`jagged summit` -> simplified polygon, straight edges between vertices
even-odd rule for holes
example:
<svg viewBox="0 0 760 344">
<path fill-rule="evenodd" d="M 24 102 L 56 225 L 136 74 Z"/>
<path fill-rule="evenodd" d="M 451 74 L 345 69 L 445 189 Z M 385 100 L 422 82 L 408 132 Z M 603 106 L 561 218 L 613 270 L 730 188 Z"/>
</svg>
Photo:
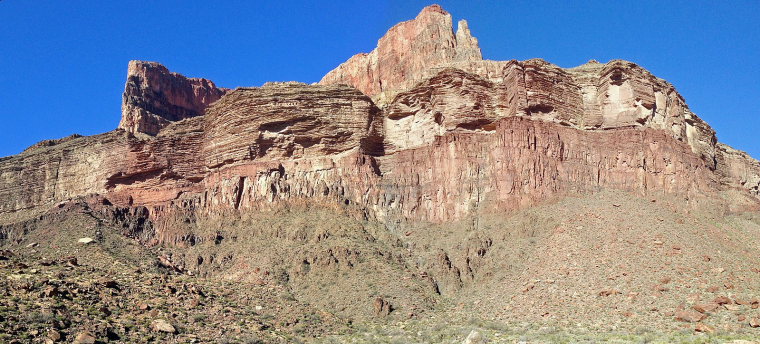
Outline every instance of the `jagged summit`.
<svg viewBox="0 0 760 344">
<path fill-rule="evenodd" d="M 118 127 L 130 132 L 155 135 L 163 128 L 172 122 L 202 115 L 207 106 L 220 98 L 228 90 L 217 87 L 212 81 L 202 78 L 188 78 L 170 71 L 160 63 L 134 60 L 129 62 L 127 77 L 122 103 L 122 117 Z"/>
<path fill-rule="evenodd" d="M 319 84 L 269 83 L 259 88 L 224 89 L 203 78 L 186 78 L 154 62 L 130 61 L 119 128 L 137 136 L 116 132 L 88 138 L 73 138 L 34 146 L 20 156 L 3 159 L 0 169 L 5 179 L 0 186 L 0 213 L 46 206 L 77 195 L 108 194 L 113 200 L 168 209 L 202 191 L 203 201 L 196 208 L 213 209 L 254 207 L 280 199 L 322 197 L 358 205 L 378 219 L 396 218 L 437 221 L 459 219 L 480 205 L 471 201 L 474 194 L 456 189 L 469 182 L 472 167 L 487 174 L 491 184 L 481 191 L 496 199 L 489 206 L 508 209 L 530 205 L 563 191 L 608 186 L 629 190 L 703 194 L 734 188 L 745 194 L 733 206 L 743 207 L 757 202 L 760 166 L 750 158 L 717 145 L 714 130 L 692 113 L 673 86 L 633 63 L 616 59 L 603 64 L 594 61 L 566 70 L 541 59 L 501 61 L 484 60 L 466 21 L 460 21 L 454 33 L 451 15 L 436 4 L 423 9 L 414 19 L 393 25 L 370 54 L 358 54 L 327 74 Z M 475 167 L 458 156 L 493 151 L 507 156 L 525 148 L 514 138 L 499 138 L 519 132 L 528 137 L 541 138 L 550 162 L 537 155 L 538 145 L 527 142 L 534 150 L 529 156 L 486 159 Z M 409 183 L 404 177 L 434 167 L 451 171 Z M 542 165 L 542 172 L 506 169 L 499 164 L 515 159 L 521 164 Z M 59 149 L 65 154 L 60 163 L 50 165 L 45 158 Z M 440 144 L 452 139 L 450 155 L 441 155 Z M 261 179 L 275 163 L 278 174 Z M 418 155 L 422 150 L 437 158 L 427 161 Z M 588 152 L 597 145 L 605 150 Z M 358 172 L 362 179 L 347 176 Z"/>
<path fill-rule="evenodd" d="M 438 5 L 432 5 L 423 9 L 415 19 L 403 22 L 394 26 L 379 40 L 376 48 L 368 54 L 357 54 L 323 77 L 320 84 L 334 84 L 339 83 L 352 85 L 364 93 L 372 97 L 383 97 L 383 93 L 405 88 L 420 80 L 424 71 L 456 61 L 471 61 L 483 60 L 478 41 L 471 34 L 466 21 L 460 20 L 456 34 L 453 30 L 452 16 Z"/>
</svg>

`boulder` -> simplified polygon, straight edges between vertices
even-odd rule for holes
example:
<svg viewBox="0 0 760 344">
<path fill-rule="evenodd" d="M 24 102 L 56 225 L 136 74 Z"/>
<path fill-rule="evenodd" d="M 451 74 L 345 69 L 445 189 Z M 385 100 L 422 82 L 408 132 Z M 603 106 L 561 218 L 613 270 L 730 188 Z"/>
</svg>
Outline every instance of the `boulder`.
<svg viewBox="0 0 760 344">
<path fill-rule="evenodd" d="M 486 339 L 480 332 L 476 330 L 472 330 L 465 339 L 462 343 L 463 344 L 483 344 L 488 343 Z"/>
<path fill-rule="evenodd" d="M 716 297 L 713 301 L 713 303 L 720 305 L 730 304 L 733 303 L 731 299 L 727 297 L 723 296 L 718 296 L 720 297 Z"/>
<path fill-rule="evenodd" d="M 389 301 L 386 300 L 380 297 L 378 297 L 373 301 L 374 312 L 376 316 L 384 317 L 388 315 L 392 312 L 393 308 Z"/>
<path fill-rule="evenodd" d="M 78 243 L 83 244 L 90 244 L 95 242 L 96 241 L 92 238 L 88 237 L 86 237 L 78 239 Z"/>
<path fill-rule="evenodd" d="M 698 304 L 693 306 L 692 308 L 697 311 L 701 313 L 707 313 L 715 311 L 720 305 L 717 303 L 712 303 Z"/>
<path fill-rule="evenodd" d="M 97 340 L 95 336 L 88 332 L 79 332 L 75 337 L 72 343 L 75 344 L 92 344 L 96 343 L 96 339 Z"/>
<path fill-rule="evenodd" d="M 699 322 L 695 327 L 695 331 L 705 333 L 714 333 L 715 331 L 715 329 L 713 327 L 706 324 Z"/>
<path fill-rule="evenodd" d="M 156 332 L 175 333 L 177 332 L 176 328 L 167 321 L 163 319 L 156 319 L 151 322 L 151 329 Z"/>
<path fill-rule="evenodd" d="M 675 316 L 676 320 L 686 322 L 699 322 L 708 317 L 704 314 L 693 310 L 683 310 L 675 312 Z"/>
</svg>

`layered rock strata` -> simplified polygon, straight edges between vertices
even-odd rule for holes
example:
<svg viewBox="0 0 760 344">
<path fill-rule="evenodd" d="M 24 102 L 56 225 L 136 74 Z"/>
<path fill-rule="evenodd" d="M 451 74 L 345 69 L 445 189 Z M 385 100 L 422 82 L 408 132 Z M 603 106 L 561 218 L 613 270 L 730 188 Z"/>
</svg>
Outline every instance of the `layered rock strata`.
<svg viewBox="0 0 760 344">
<path fill-rule="evenodd" d="M 271 83 L 259 88 L 240 88 L 233 91 L 209 109 L 206 118 L 206 130 L 204 150 L 205 165 L 210 169 L 239 162 L 265 159 L 272 160 L 332 155 L 358 148 L 363 152 L 372 155 L 382 154 L 382 128 L 378 109 L 367 96 L 348 86 L 310 86 L 300 83 Z"/>
<path fill-rule="evenodd" d="M 220 98 L 228 90 L 216 87 L 212 81 L 201 78 L 187 78 L 179 74 L 171 72 L 165 67 L 157 63 L 140 61 L 130 61 L 122 104 L 122 117 L 119 127 L 129 132 L 136 133 L 141 133 L 154 136 L 163 128 L 172 122 L 203 115 L 205 109 Z"/>
<path fill-rule="evenodd" d="M 448 116 L 445 112 L 458 112 L 461 107 L 471 107 L 467 112 L 477 111 L 482 123 L 509 116 L 528 116 L 561 123 L 585 130 L 602 130 L 634 126 L 655 128 L 671 132 L 673 137 L 686 142 L 707 161 L 715 160 L 715 133 L 710 127 L 690 111 L 672 85 L 632 63 L 620 60 L 604 64 L 593 61 L 575 68 L 563 69 L 539 59 L 524 61 L 483 61 L 476 39 L 472 37 L 466 22 L 461 21 L 456 35 L 452 30 L 451 15 L 436 5 L 425 8 L 414 20 L 399 24 L 388 31 L 371 53 L 356 55 L 325 75 L 320 84 L 347 84 L 355 87 L 383 104 L 390 103 L 402 106 L 393 110 L 389 118 L 406 116 L 413 113 L 422 115 L 427 118 L 413 120 L 412 126 L 421 126 L 417 133 L 426 137 L 408 137 L 400 147 L 426 143 L 442 132 L 432 122 Z M 454 101 L 450 96 L 435 93 L 452 93 L 440 86 L 442 78 L 449 78 L 444 84 L 458 86 L 459 93 Z M 453 69 L 472 74 L 466 78 L 440 75 L 442 69 Z M 419 83 L 435 91 L 421 90 Z M 403 124 L 403 131 L 414 130 Z M 423 93 L 409 96 L 408 92 Z M 478 95 L 470 95 L 470 90 Z"/>
<path fill-rule="evenodd" d="M 716 143 L 714 131 L 690 111 L 673 86 L 630 62 L 591 63 L 567 70 L 541 60 L 515 61 L 485 61 L 465 22 L 453 33 L 450 15 L 435 5 L 422 11 L 416 19 L 393 27 L 370 55 L 357 55 L 324 78 L 322 84 L 272 83 L 257 88 L 221 89 L 205 79 L 187 79 L 155 63 L 130 62 L 121 129 L 101 135 L 45 141 L 14 157 L 0 158 L 0 222 L 8 223 L 76 197 L 99 195 L 102 204 L 118 208 L 116 217 L 133 228 L 136 216 L 150 221 L 153 233 L 138 237 L 152 243 L 181 243 L 192 238 L 191 227 L 198 220 L 305 204 L 339 208 L 391 225 L 411 221 L 450 222 L 485 212 L 497 212 L 529 206 L 565 194 L 611 188 L 640 193 L 666 193 L 682 197 L 687 204 L 704 199 L 722 200 L 729 209 L 757 209 L 760 198 L 760 163 L 745 154 Z"/>
<path fill-rule="evenodd" d="M 458 23 L 457 33 L 452 32 L 452 16 L 436 4 L 423 9 L 415 19 L 397 24 L 388 31 L 378 42 L 378 47 L 371 52 L 358 54 L 325 75 L 319 83 L 326 84 L 349 84 L 372 97 L 389 98 L 395 90 L 406 88 L 421 80 L 421 71 L 454 61 L 483 60 L 477 39 L 471 36 L 467 22 L 463 20 Z"/>
<path fill-rule="evenodd" d="M 722 177 L 724 184 L 734 187 L 743 192 L 747 190 L 753 195 L 760 198 L 760 161 L 754 159 L 745 152 L 734 149 L 727 145 L 723 144 L 718 144 L 717 148 L 718 152 L 717 156 L 718 174 Z"/>
</svg>

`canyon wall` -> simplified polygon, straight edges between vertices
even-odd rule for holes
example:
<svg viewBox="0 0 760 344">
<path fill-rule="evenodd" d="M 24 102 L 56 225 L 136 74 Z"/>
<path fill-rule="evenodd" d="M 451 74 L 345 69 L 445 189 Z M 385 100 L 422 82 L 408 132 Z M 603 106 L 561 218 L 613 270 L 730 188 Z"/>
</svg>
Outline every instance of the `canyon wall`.
<svg viewBox="0 0 760 344">
<path fill-rule="evenodd" d="M 719 143 L 717 147 L 718 151 L 717 157 L 718 163 L 718 173 L 722 178 L 724 184 L 737 189 L 742 192 L 747 191 L 756 197 L 760 198 L 760 161 L 754 159 L 745 152 L 734 149 L 727 145 Z"/>
<path fill-rule="evenodd" d="M 465 21 L 454 34 L 450 15 L 436 5 L 424 9 L 415 19 L 393 27 L 369 55 L 356 55 L 326 76 L 320 84 L 270 83 L 260 87 L 225 90 L 204 79 L 188 79 L 154 62 L 130 61 L 120 129 L 101 135 L 43 141 L 19 155 L 0 159 L 0 225 L 71 199 L 96 195 L 102 204 L 120 209 L 119 214 L 139 214 L 150 219 L 156 232 L 145 238 L 154 243 L 180 243 L 189 238 L 188 229 L 200 217 L 211 218 L 304 204 L 345 209 L 365 219 L 378 220 L 390 225 L 413 221 L 447 222 L 486 212 L 501 212 L 526 207 L 563 195 L 612 188 L 643 194 L 664 193 L 680 196 L 687 204 L 700 199 L 722 200 L 729 209 L 757 209 L 760 201 L 760 164 L 746 154 L 717 143 L 714 131 L 691 111 L 672 85 L 630 62 L 616 60 L 603 64 L 593 61 L 575 68 L 563 69 L 542 60 L 514 61 L 484 61 Z"/>
<path fill-rule="evenodd" d="M 22 210 L 52 207 L 56 202 L 77 196 L 95 193 L 106 193 L 106 179 L 124 167 L 118 157 L 126 155 L 128 148 L 128 137 L 122 132 L 111 132 L 95 136 L 74 138 L 57 144 L 51 142 L 28 149 L 23 153 L 15 156 L 0 158 L 0 216 L 0 220 Z"/>
<path fill-rule="evenodd" d="M 320 84 L 350 84 L 384 105 L 391 103 L 412 106 L 412 109 L 396 109 L 395 113 L 421 113 L 424 117 L 436 116 L 441 106 L 447 107 L 448 112 L 458 112 L 462 106 L 471 106 L 482 117 L 492 119 L 518 115 L 528 116 L 561 123 L 585 130 L 599 130 L 635 126 L 655 128 L 670 132 L 674 138 L 688 143 L 694 151 L 709 161 L 714 160 L 716 139 L 714 131 L 689 110 L 684 100 L 672 85 L 630 62 L 617 60 L 604 64 L 593 61 L 575 68 L 564 69 L 539 59 L 523 61 L 497 61 L 483 60 L 477 41 L 471 34 L 466 21 L 461 21 L 457 33 L 453 32 L 451 15 L 437 5 L 424 8 L 415 19 L 394 26 L 379 40 L 377 48 L 368 54 L 356 55 L 325 75 Z M 450 99 L 436 99 L 447 96 L 434 93 L 452 92 L 434 84 L 438 73 L 449 67 L 475 75 L 466 78 L 471 81 L 477 76 L 490 82 L 475 86 L 472 81 L 460 89 L 459 96 L 470 91 L 488 95 L 488 97 L 469 95 L 459 98 L 464 103 L 449 107 Z M 427 136 L 423 139 L 409 138 L 407 144 L 425 143 L 441 132 L 425 117 L 418 125 L 432 131 L 419 134 Z M 435 91 L 419 90 L 421 83 Z M 416 99 L 407 99 L 411 96 L 402 92 L 425 93 L 413 95 Z M 409 127 L 403 123 L 401 130 L 410 131 Z M 429 95 L 429 100 L 418 99 Z"/>
<path fill-rule="evenodd" d="M 358 54 L 325 75 L 320 84 L 346 84 L 354 86 L 368 96 L 389 100 L 394 91 L 408 87 L 421 80 L 421 71 L 454 61 L 483 60 L 477 39 L 471 36 L 467 22 L 463 20 L 458 23 L 457 33 L 452 32 L 452 16 L 438 5 L 432 5 L 423 9 L 415 19 L 400 23 L 391 28 L 378 42 L 377 48 L 371 52 Z"/>
<path fill-rule="evenodd" d="M 246 161 L 266 159 L 271 160 L 331 155 L 358 148 L 369 154 L 382 154 L 382 129 L 379 115 L 380 111 L 367 96 L 348 86 L 311 86 L 300 83 L 271 83 L 259 88 L 240 88 L 233 91 L 209 108 L 206 118 L 206 130 L 204 150 L 205 165 L 211 170 L 221 166 Z"/>
<path fill-rule="evenodd" d="M 142 133 L 153 136 L 170 123 L 184 119 L 202 115 L 207 107 L 226 93 L 226 89 L 216 87 L 212 81 L 201 78 L 187 78 L 179 74 L 171 72 L 165 67 L 157 63 L 141 61 L 129 61 L 127 80 L 122 102 L 122 117 L 118 127 L 129 132 L 136 133 Z"/>
</svg>

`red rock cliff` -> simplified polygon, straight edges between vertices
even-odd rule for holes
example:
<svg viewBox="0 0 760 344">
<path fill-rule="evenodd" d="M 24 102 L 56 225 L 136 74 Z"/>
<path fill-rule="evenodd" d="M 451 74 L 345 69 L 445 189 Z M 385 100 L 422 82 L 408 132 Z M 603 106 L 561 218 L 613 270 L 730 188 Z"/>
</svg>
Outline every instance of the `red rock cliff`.
<svg viewBox="0 0 760 344">
<path fill-rule="evenodd" d="M 129 132 L 155 135 L 170 123 L 192 117 L 200 116 L 209 105 L 217 100 L 225 93 L 225 89 L 217 88 L 214 83 L 209 80 L 200 78 L 187 78 L 179 74 L 171 72 L 159 63 L 139 61 L 130 61 L 122 104 L 122 117 L 119 127 Z"/>
<path fill-rule="evenodd" d="M 459 21 L 459 28 L 455 34 L 452 30 L 452 16 L 436 4 L 423 9 L 415 19 L 394 25 L 378 42 L 378 47 L 369 53 L 357 54 L 323 77 L 320 84 L 349 84 L 371 97 L 379 96 L 384 97 L 383 92 L 389 92 L 410 86 L 422 78 L 424 70 L 456 61 L 473 60 L 481 60 L 482 56 L 477 39 L 471 36 L 467 21 Z"/>
<path fill-rule="evenodd" d="M 383 104 L 392 103 L 396 107 L 389 116 L 390 120 L 416 115 L 396 123 L 386 123 L 392 147 L 408 147 L 429 142 L 434 137 L 451 128 L 443 128 L 434 124 L 435 116 L 439 119 L 460 116 L 463 106 L 472 118 L 471 110 L 476 111 L 482 123 L 510 116 L 528 116 L 588 130 L 602 130 L 627 127 L 650 127 L 668 132 L 676 139 L 688 143 L 692 150 L 709 162 L 715 160 L 716 142 L 714 131 L 691 111 L 672 85 L 632 63 L 618 60 L 603 64 L 593 61 L 575 68 L 563 69 L 539 59 L 524 61 L 483 61 L 476 39 L 471 35 L 466 21 L 460 21 L 457 33 L 453 34 L 451 16 L 436 4 L 423 9 L 416 19 L 395 25 L 379 40 L 377 48 L 370 53 L 356 55 L 325 75 L 319 83 L 352 85 Z M 440 85 L 440 70 L 454 69 L 473 74 L 461 80 L 464 84 L 449 80 L 457 89 L 458 95 Z M 438 93 L 447 92 L 444 99 Z"/>
<path fill-rule="evenodd" d="M 681 196 L 687 205 L 705 199 L 717 200 L 734 209 L 757 208 L 760 197 L 760 163 L 745 154 L 716 143 L 713 130 L 690 111 L 674 87 L 631 62 L 591 63 L 567 70 L 541 60 L 515 61 L 484 61 L 465 23 L 453 34 L 450 15 L 436 6 L 427 8 L 414 20 L 393 27 L 373 52 L 376 63 L 357 68 L 368 55 L 353 58 L 331 76 L 356 86 L 324 84 L 278 83 L 226 92 L 205 79 L 186 79 L 154 63 L 131 62 L 125 97 L 126 130 L 154 135 L 136 135 L 119 130 L 96 136 L 46 141 L 17 156 L 0 159 L 0 222 L 11 222 L 75 197 L 99 195 L 115 206 L 147 213 L 157 229 L 154 242 L 177 242 L 188 236 L 188 225 L 200 218 L 225 217 L 243 212 L 305 204 L 346 208 L 365 218 L 394 223 L 406 221 L 452 221 L 483 212 L 513 210 L 566 194 L 612 188 L 643 194 L 666 193 Z M 385 91 L 395 94 L 378 107 L 369 96 Z"/>
</svg>

